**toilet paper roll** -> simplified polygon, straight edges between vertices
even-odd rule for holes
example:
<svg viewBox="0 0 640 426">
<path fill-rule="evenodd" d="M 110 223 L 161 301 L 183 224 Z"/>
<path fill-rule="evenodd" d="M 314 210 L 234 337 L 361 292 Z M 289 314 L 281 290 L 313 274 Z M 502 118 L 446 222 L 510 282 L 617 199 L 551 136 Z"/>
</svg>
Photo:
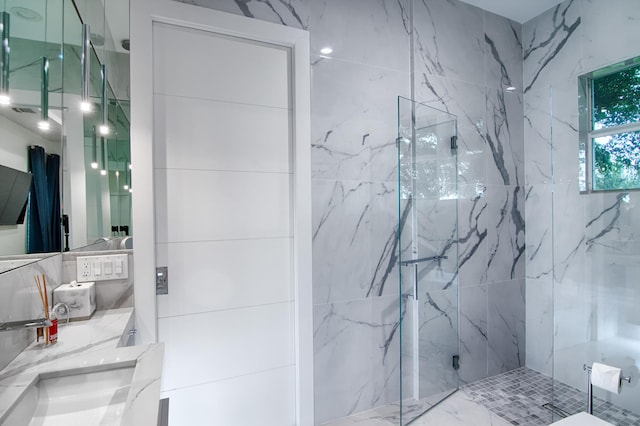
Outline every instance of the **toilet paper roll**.
<svg viewBox="0 0 640 426">
<path fill-rule="evenodd" d="M 591 376 L 591 382 L 593 386 L 597 387 L 616 394 L 620 394 L 621 384 L 620 380 L 621 376 L 621 369 L 607 365 L 593 362 Z"/>
</svg>

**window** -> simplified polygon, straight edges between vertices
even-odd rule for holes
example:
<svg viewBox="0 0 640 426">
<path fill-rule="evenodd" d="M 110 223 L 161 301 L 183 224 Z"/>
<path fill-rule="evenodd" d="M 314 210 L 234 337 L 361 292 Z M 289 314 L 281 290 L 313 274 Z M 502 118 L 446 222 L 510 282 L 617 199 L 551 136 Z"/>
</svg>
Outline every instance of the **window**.
<svg viewBox="0 0 640 426">
<path fill-rule="evenodd" d="M 630 189 L 640 189 L 640 57 L 580 76 L 580 183 L 582 191 L 596 191 Z"/>
</svg>

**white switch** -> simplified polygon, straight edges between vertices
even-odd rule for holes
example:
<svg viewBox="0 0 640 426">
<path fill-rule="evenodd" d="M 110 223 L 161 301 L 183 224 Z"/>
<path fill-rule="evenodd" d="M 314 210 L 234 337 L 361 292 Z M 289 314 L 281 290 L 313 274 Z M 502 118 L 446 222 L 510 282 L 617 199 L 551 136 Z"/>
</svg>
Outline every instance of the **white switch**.
<svg viewBox="0 0 640 426">
<path fill-rule="evenodd" d="M 101 266 L 102 266 L 101 262 L 98 258 L 98 260 L 94 261 L 92 267 L 93 271 L 93 275 L 97 277 L 102 275 L 101 269 L 102 270 Z"/>
<path fill-rule="evenodd" d="M 119 280 L 128 278 L 128 254 L 118 254 L 116 255 L 95 256 L 81 257 L 77 257 L 77 273 L 76 278 L 78 282 L 100 281 L 111 280 Z"/>
<path fill-rule="evenodd" d="M 113 273 L 113 262 L 109 260 L 105 260 L 105 261 L 103 264 L 104 269 L 104 273 L 106 276 L 114 274 Z"/>
</svg>

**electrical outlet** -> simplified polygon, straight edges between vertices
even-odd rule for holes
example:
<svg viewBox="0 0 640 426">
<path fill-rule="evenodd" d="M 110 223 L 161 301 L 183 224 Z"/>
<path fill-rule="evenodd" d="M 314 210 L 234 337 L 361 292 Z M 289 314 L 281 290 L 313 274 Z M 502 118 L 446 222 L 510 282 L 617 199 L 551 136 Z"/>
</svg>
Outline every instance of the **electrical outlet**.
<svg viewBox="0 0 640 426">
<path fill-rule="evenodd" d="M 79 282 L 85 282 L 128 279 L 128 254 L 119 254 L 117 255 L 78 257 L 76 261 L 77 267 L 77 276 L 76 280 Z"/>
<path fill-rule="evenodd" d="M 86 257 L 78 257 L 77 260 L 77 274 L 78 278 L 87 279 L 91 276 L 91 261 Z"/>
</svg>

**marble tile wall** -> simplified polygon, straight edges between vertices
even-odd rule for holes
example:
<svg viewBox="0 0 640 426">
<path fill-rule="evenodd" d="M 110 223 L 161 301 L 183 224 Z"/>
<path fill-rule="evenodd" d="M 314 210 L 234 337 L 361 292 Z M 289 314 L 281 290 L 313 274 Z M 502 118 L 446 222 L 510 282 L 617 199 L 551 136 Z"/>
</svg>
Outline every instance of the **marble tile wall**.
<svg viewBox="0 0 640 426">
<path fill-rule="evenodd" d="M 638 291 L 633 279 L 640 256 L 638 248 L 638 201 L 636 192 L 580 194 L 578 183 L 578 75 L 640 55 L 640 49 L 636 42 L 640 18 L 640 2 L 629 0 L 610 2 L 603 0 L 568 0 L 523 25 L 523 38 L 525 141 L 525 200 L 527 222 L 526 245 L 526 322 L 527 342 L 526 363 L 528 367 L 549 375 L 555 371 L 557 379 L 577 388 L 583 387 L 582 363 L 607 360 L 637 372 L 637 357 L 625 350 L 615 353 L 601 348 L 618 346 L 609 342 L 596 351 L 589 348 L 612 339 L 631 339 L 637 343 L 636 319 L 630 312 L 629 298 L 637 297 Z"/>
<path fill-rule="evenodd" d="M 129 278 L 118 280 L 97 281 L 95 286 L 96 292 L 96 310 L 102 310 L 131 307 L 134 306 L 133 292 L 134 288 L 133 277 L 133 255 L 132 250 L 112 250 L 108 252 L 102 251 L 76 251 L 64 253 L 62 259 L 62 284 L 68 283 L 77 279 L 77 256 L 92 256 L 110 254 L 128 254 L 128 264 Z"/>
<path fill-rule="evenodd" d="M 461 367 L 460 376 L 462 384 L 522 366 L 525 360 L 524 250 L 525 246 L 524 142 L 521 43 L 521 24 L 458 1 L 414 1 L 415 48 L 414 77 L 415 99 L 437 109 L 454 114 L 458 117 L 458 203 L 457 243 L 459 264 L 460 312 L 459 318 Z"/>
<path fill-rule="evenodd" d="M 62 255 L 54 255 L 0 274 L 0 323 L 10 321 L 38 318 L 42 316 L 40 299 L 34 280 L 35 275 L 46 274 L 50 300 L 56 303 L 52 295 L 53 289 L 61 284 L 70 282 L 75 276 L 76 272 L 75 259 L 78 255 L 90 255 L 91 253 L 77 253 L 73 252 Z M 97 309 L 100 310 L 133 306 L 133 283 L 132 276 L 129 280 L 111 281 L 99 283 L 96 288 Z M 0 332 L 0 370 L 16 357 L 35 337 L 35 331 L 31 330 L 23 331 Z M 129 254 L 129 271 L 133 270 L 133 256 Z"/>
<path fill-rule="evenodd" d="M 317 424 L 398 400 L 399 392 L 399 333 L 398 272 L 396 267 L 397 197 L 396 175 L 397 95 L 410 98 L 415 84 L 415 99 L 459 116 L 459 221 L 449 219 L 447 202 L 433 207 L 434 215 L 448 220 L 434 224 L 446 235 L 456 234 L 461 267 L 457 280 L 461 288 L 462 380 L 470 381 L 524 365 L 524 338 L 524 169 L 521 25 L 455 0 L 286 0 L 178 0 L 183 2 L 309 30 L 312 55 L 312 168 L 314 332 L 316 416 Z M 325 46 L 332 46 L 333 54 L 323 57 L 318 51 Z M 412 21 L 415 26 L 414 51 L 410 50 Z M 432 296 L 445 300 L 445 291 Z M 513 93 L 504 90 L 508 85 L 516 88 Z"/>
<path fill-rule="evenodd" d="M 48 294 L 51 301 L 53 289 L 59 285 L 62 273 L 61 268 L 61 255 L 55 255 L 30 264 L 0 274 L 0 323 L 33 319 L 43 317 L 42 306 L 34 279 L 36 275 L 46 274 Z M 0 332 L 0 371 L 7 365 L 30 343 L 35 339 L 35 329 Z"/>
</svg>

